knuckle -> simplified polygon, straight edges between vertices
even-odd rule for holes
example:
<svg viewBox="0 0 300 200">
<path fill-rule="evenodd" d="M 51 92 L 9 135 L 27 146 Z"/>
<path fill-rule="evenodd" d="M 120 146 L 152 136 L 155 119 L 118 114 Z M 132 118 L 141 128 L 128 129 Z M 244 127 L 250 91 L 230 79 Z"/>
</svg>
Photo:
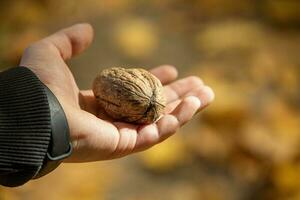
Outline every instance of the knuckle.
<svg viewBox="0 0 300 200">
<path fill-rule="evenodd" d="M 172 119 L 171 121 L 170 119 L 170 124 L 169 126 L 174 128 L 170 130 L 170 134 L 173 134 L 174 133 L 179 129 L 182 122 L 181 121 L 178 117 L 171 115 Z"/>
</svg>

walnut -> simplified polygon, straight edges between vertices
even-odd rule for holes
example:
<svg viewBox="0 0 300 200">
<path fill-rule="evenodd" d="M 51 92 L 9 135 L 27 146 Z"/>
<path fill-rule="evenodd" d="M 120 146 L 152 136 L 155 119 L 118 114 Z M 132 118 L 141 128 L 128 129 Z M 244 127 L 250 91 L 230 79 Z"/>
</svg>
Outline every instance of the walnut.
<svg viewBox="0 0 300 200">
<path fill-rule="evenodd" d="M 132 68 L 128 69 L 122 68 L 110 68 L 102 71 L 95 79 L 93 85 L 93 91 L 96 98 L 101 107 L 105 110 L 108 115 L 114 119 L 126 122 L 140 124 L 149 124 L 155 122 L 162 114 L 166 104 L 166 100 L 163 91 L 163 87 L 159 79 L 146 70 L 139 68 Z"/>
</svg>

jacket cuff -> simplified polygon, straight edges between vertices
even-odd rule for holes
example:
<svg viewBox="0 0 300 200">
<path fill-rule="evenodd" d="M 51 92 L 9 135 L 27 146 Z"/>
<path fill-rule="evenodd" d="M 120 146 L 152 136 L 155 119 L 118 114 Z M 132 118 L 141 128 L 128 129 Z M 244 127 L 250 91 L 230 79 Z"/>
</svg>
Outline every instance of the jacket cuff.
<svg viewBox="0 0 300 200">
<path fill-rule="evenodd" d="M 0 184 L 6 186 L 12 187 L 21 185 L 33 178 L 42 176 L 38 174 L 43 170 L 43 175 L 57 167 L 60 159 L 51 163 L 52 167 L 48 170 L 49 161 L 48 157 L 54 154 L 58 154 L 64 150 L 70 154 L 71 150 L 71 146 L 69 142 L 69 132 L 66 118 L 63 111 L 56 98 L 51 92 L 38 78 L 32 71 L 25 67 L 16 67 L 0 73 Z M 60 117 L 61 128 L 55 128 L 55 112 L 63 113 Z M 62 138 L 63 144 L 58 146 L 61 147 L 57 151 L 57 141 L 59 144 Z M 67 142 L 69 144 L 64 146 Z"/>
</svg>

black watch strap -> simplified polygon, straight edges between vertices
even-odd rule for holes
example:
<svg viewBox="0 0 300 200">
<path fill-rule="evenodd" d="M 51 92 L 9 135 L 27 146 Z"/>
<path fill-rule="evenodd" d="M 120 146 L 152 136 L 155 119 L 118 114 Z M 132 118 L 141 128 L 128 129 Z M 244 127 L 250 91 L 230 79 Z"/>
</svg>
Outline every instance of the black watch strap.
<svg viewBox="0 0 300 200">
<path fill-rule="evenodd" d="M 71 155 L 72 151 L 72 145 L 70 141 L 69 134 L 69 129 L 67 120 L 64 112 L 62 107 L 59 102 L 55 96 L 47 86 L 45 86 L 45 90 L 47 95 L 48 100 L 51 118 L 51 138 L 47 153 L 42 167 L 34 178 L 38 178 L 43 176 L 47 174 L 57 168 L 62 161 L 64 159 Z"/>
</svg>

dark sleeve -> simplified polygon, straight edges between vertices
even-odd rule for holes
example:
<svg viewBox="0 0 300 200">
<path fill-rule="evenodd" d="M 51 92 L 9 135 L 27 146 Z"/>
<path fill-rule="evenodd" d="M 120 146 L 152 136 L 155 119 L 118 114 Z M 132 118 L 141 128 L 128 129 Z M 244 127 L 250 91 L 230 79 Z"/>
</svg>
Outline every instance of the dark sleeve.
<svg viewBox="0 0 300 200">
<path fill-rule="evenodd" d="M 70 155 L 72 149 L 69 140 L 69 131 L 67 121 L 63 110 L 55 96 L 51 92 L 37 77 L 32 71 L 25 67 L 17 67 L 0 73 L 0 184 L 6 186 L 19 186 L 34 178 L 42 176 L 48 173 L 57 167 L 64 158 Z"/>
</svg>

